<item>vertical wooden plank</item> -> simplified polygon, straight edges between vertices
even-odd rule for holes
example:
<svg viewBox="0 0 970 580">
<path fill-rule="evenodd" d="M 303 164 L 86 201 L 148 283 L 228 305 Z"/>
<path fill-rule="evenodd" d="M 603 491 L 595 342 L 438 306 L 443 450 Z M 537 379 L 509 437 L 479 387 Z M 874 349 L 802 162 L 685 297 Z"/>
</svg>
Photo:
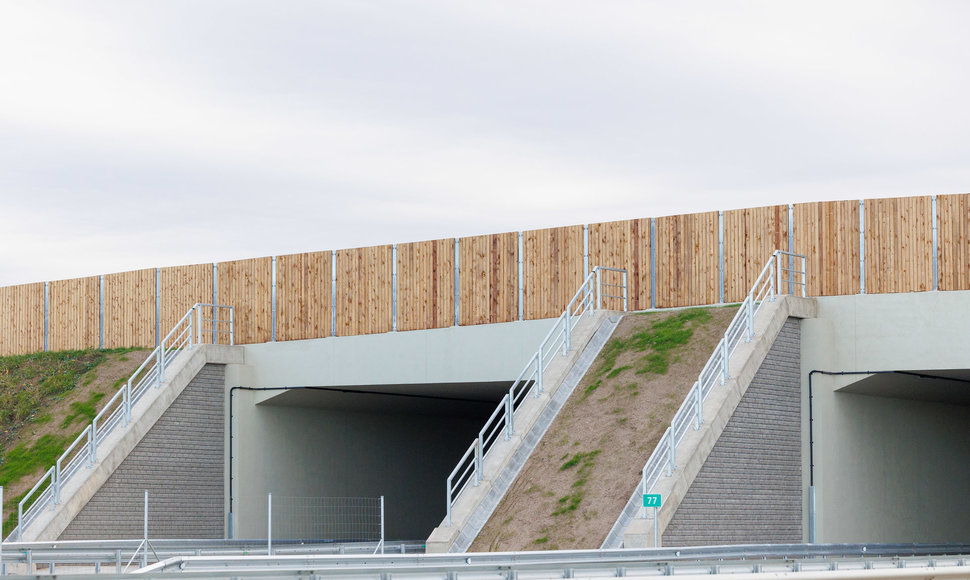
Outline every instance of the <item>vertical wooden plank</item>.
<svg viewBox="0 0 970 580">
<path fill-rule="evenodd" d="M 208 304 L 212 302 L 212 268 L 211 263 L 160 268 L 161 303 L 161 319 L 160 328 L 163 337 L 172 330 L 181 318 L 197 303 Z M 212 317 L 208 313 L 205 317 Z"/>
<path fill-rule="evenodd" d="M 270 341 L 271 335 L 272 315 L 271 311 L 272 297 L 272 259 L 267 257 L 217 263 L 218 282 L 217 287 L 218 303 L 234 306 L 235 318 L 235 343 L 240 345 Z M 219 335 L 220 342 L 226 342 L 226 335 Z"/>
<path fill-rule="evenodd" d="M 387 332 L 392 331 L 392 247 L 387 245 L 364 248 L 337 250 L 336 255 L 337 259 L 336 312 L 338 336 L 346 336 Z"/>
<path fill-rule="evenodd" d="M 932 290 L 932 250 L 931 227 L 932 200 L 928 195 L 919 197 L 872 199 L 864 200 L 864 207 L 866 260 L 865 265 L 867 293 L 914 292 Z"/>
<path fill-rule="evenodd" d="M 99 347 L 99 276 L 89 277 L 49 282 L 49 337 L 48 344 L 49 350 L 72 350 Z"/>
<path fill-rule="evenodd" d="M 459 304 L 460 313 L 459 320 L 461 325 L 470 325 L 513 321 L 518 318 L 518 235 L 514 232 L 468 237 L 459 239 Z"/>
<path fill-rule="evenodd" d="M 776 250 L 788 250 L 788 211 L 785 205 L 771 206 L 724 211 L 724 272 L 725 302 L 740 302 L 744 299 L 771 255 Z"/>
<path fill-rule="evenodd" d="M 152 268 L 142 270 L 104 275 L 104 348 L 137 347 L 155 347 L 156 289 L 156 270 Z"/>
<path fill-rule="evenodd" d="M 0 288 L 0 356 L 25 354 L 42 351 L 44 344 L 44 283 L 34 283 Z"/>
<path fill-rule="evenodd" d="M 523 231 L 524 299 L 524 318 L 528 320 L 557 317 L 562 313 L 568 302 L 579 288 L 585 276 L 583 269 L 583 230 L 582 225 Z"/>
<path fill-rule="evenodd" d="M 397 245 L 398 315 L 398 331 L 449 327 L 454 322 L 454 239 L 436 240 L 402 244 Z"/>
<path fill-rule="evenodd" d="M 328 251 L 277 256 L 277 339 L 283 341 L 329 337 L 331 333 L 331 297 L 332 253 Z"/>
<path fill-rule="evenodd" d="M 940 195 L 937 199 L 938 221 L 938 273 L 940 290 L 970 290 L 970 194 Z"/>
<path fill-rule="evenodd" d="M 858 201 L 839 201 L 794 204 L 794 251 L 807 256 L 808 282 L 807 294 L 813 296 L 856 294 L 860 291 L 859 260 L 859 218 Z"/>
<path fill-rule="evenodd" d="M 590 224 L 588 232 L 589 246 L 589 265 L 591 269 L 600 266 L 627 269 L 628 278 L 629 310 L 642 310 L 650 308 L 650 218 L 641 218 L 628 220 Z"/>
<path fill-rule="evenodd" d="M 674 307 L 717 303 L 719 297 L 717 288 L 718 270 L 717 212 L 700 213 L 656 218 L 657 307 Z"/>
</svg>

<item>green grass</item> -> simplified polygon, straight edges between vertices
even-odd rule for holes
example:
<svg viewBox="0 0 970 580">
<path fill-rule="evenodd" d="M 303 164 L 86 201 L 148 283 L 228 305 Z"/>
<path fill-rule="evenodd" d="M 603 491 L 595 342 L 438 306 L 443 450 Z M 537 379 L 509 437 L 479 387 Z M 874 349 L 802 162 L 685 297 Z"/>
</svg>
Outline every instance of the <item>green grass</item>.
<svg viewBox="0 0 970 580">
<path fill-rule="evenodd" d="M 92 393 L 88 400 L 84 402 L 77 401 L 71 403 L 71 408 L 73 412 L 65 417 L 61 424 L 61 428 L 67 428 L 76 419 L 81 418 L 83 424 L 93 420 L 96 415 L 96 406 L 99 401 L 104 398 L 105 393 Z M 85 421 L 82 419 L 88 419 Z"/>
<path fill-rule="evenodd" d="M 597 450 L 576 453 L 562 464 L 559 470 L 563 472 L 577 467 L 576 478 L 571 485 L 573 492 L 557 499 L 557 506 L 551 515 L 556 516 L 569 513 L 578 509 L 585 495 L 585 487 L 589 473 L 595 463 L 594 459 L 601 452 Z"/>
<path fill-rule="evenodd" d="M 68 394 L 79 384 L 89 385 L 95 378 L 94 370 L 112 354 L 117 358 L 138 349 L 124 348 L 100 350 L 94 349 L 71 351 L 46 352 L 0 357 L 0 426 L 8 440 L 15 438 L 19 430 L 26 424 L 43 425 L 53 420 L 52 414 L 39 412 Z M 0 454 L 0 486 L 7 486 L 35 473 L 50 467 L 76 437 L 78 433 L 67 435 L 45 434 L 31 445 L 21 444 Z M 64 429 L 79 418 L 85 424 L 95 416 L 96 404 L 106 395 L 96 392 L 87 401 L 71 403 L 73 413 L 60 424 Z M 17 505 L 27 492 L 17 497 L 7 497 L 3 507 L 11 514 L 3 521 L 3 535 L 8 534 L 17 524 Z"/>
<path fill-rule="evenodd" d="M 652 323 L 648 329 L 636 332 L 626 339 L 614 338 L 605 345 L 601 355 L 601 364 L 596 374 L 612 379 L 631 366 L 616 367 L 616 361 L 621 354 L 627 352 L 647 352 L 637 360 L 636 374 L 666 374 L 671 363 L 671 351 L 677 347 L 684 345 L 691 339 L 695 328 L 708 322 L 711 317 L 707 309 L 697 308 L 682 311 L 666 318 Z"/>
</svg>

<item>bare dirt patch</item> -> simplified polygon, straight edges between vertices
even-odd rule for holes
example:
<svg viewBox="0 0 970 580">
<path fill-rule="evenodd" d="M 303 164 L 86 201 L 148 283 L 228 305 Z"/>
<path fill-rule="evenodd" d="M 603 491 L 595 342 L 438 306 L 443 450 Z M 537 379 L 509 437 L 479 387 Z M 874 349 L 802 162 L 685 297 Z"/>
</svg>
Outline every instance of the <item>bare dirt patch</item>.
<svg viewBox="0 0 970 580">
<path fill-rule="evenodd" d="M 590 549 L 599 547 L 631 495 L 641 470 L 735 314 L 735 307 L 641 313 L 625 316 L 589 372 L 578 385 L 470 549 L 474 551 L 507 551 L 553 549 Z"/>
</svg>

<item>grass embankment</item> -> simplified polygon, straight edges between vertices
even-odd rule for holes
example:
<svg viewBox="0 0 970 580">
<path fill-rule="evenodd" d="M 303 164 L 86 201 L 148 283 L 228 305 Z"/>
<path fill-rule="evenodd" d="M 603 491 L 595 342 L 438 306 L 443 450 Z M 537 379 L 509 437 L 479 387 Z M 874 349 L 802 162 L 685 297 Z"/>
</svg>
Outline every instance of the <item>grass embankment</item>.
<svg viewBox="0 0 970 580">
<path fill-rule="evenodd" d="M 134 349 L 90 350 L 45 352 L 26 355 L 0 357 L 0 486 L 4 486 L 3 533 L 4 537 L 17 525 L 17 505 L 26 493 L 93 419 L 100 408 L 99 403 L 106 397 L 110 397 L 130 375 L 142 357 L 130 354 Z"/>
<path fill-rule="evenodd" d="M 716 345 L 736 308 L 700 308 L 687 310 L 643 313 L 626 316 L 550 427 L 537 448 L 471 547 L 473 551 L 598 548 L 631 494 L 640 471 Z"/>
</svg>

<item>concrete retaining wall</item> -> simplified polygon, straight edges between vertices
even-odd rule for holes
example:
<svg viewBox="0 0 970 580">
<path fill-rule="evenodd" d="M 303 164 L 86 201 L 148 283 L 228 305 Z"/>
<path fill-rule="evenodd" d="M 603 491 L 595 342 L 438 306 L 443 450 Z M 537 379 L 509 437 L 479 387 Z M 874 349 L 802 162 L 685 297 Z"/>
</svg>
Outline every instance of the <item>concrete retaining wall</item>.
<svg viewBox="0 0 970 580">
<path fill-rule="evenodd" d="M 802 541 L 802 504 L 800 388 L 800 328 L 798 319 L 788 318 L 721 435 L 663 534 L 663 546 L 676 546 L 742 543 L 785 543 Z"/>
<path fill-rule="evenodd" d="M 224 538 L 224 424 L 225 364 L 206 364 L 59 537 L 66 540 L 117 538 L 140 538 L 143 533 L 143 490 L 149 491 L 149 535 L 153 538 Z"/>
</svg>

